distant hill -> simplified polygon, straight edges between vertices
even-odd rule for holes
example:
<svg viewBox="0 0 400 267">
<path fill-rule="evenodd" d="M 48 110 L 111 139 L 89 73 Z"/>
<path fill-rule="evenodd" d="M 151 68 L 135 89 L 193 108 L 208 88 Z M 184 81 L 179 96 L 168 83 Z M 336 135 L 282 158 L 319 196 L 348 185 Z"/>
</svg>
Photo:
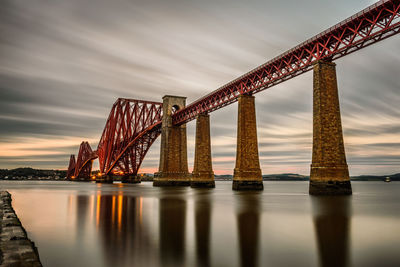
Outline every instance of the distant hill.
<svg viewBox="0 0 400 267">
<path fill-rule="evenodd" d="M 53 179 L 60 180 L 66 178 L 66 170 L 43 170 L 26 167 L 24 168 L 18 168 L 9 170 L 7 169 L 0 169 L 0 179 L 12 180 L 17 179 L 17 180 L 32 179 L 38 179 L 42 178 L 47 179 Z M 282 174 L 270 174 L 262 176 L 264 181 L 309 181 L 309 176 L 291 173 L 284 173 Z M 386 177 L 390 177 L 391 181 L 400 181 L 400 173 L 395 174 L 378 176 L 371 175 L 367 175 L 353 176 L 351 178 L 352 181 L 384 181 Z M 233 175 L 215 175 L 215 180 L 225 181 L 233 179 Z M 153 174 L 146 173 L 144 174 L 139 174 L 143 181 L 153 181 Z M 93 171 L 92 173 L 95 175 L 100 171 Z"/>
<path fill-rule="evenodd" d="M 306 176 L 298 174 L 289 173 L 285 173 L 283 174 L 277 174 L 263 175 L 263 180 L 266 181 L 307 181 L 309 180 L 309 176 Z"/>
<path fill-rule="evenodd" d="M 383 181 L 387 178 L 385 177 L 389 177 L 391 181 L 400 181 L 400 173 L 396 173 L 398 174 L 389 175 L 377 176 L 369 175 L 365 175 L 355 176 L 351 177 L 351 180 L 354 181 Z"/>
<path fill-rule="evenodd" d="M 7 169 L 0 169 L 0 179 L 36 179 L 40 178 L 57 179 L 64 179 L 66 175 L 66 171 L 64 170 L 44 170 L 34 169 L 29 167 L 26 167 L 22 168 L 18 168 L 9 170 Z"/>
<path fill-rule="evenodd" d="M 232 180 L 233 176 L 231 175 L 215 175 L 215 180 Z"/>
<path fill-rule="evenodd" d="M 301 174 L 286 173 L 282 173 L 284 174 L 274 174 L 264 175 L 262 176 L 264 181 L 307 181 L 309 180 L 309 176 L 299 175 Z M 390 177 L 391 181 L 400 181 L 400 173 L 396 173 L 398 174 L 387 175 L 377 176 L 372 175 L 368 175 L 352 176 L 351 179 L 353 181 L 384 181 L 386 177 Z M 234 176 L 230 175 L 215 175 L 215 179 L 218 180 L 232 180 Z"/>
<path fill-rule="evenodd" d="M 285 173 L 283 174 L 276 174 L 264 175 L 262 176 L 264 181 L 307 181 L 309 180 L 309 176 L 305 176 L 298 174 L 289 173 Z M 233 179 L 233 175 L 215 175 L 215 180 L 231 180 Z"/>
</svg>

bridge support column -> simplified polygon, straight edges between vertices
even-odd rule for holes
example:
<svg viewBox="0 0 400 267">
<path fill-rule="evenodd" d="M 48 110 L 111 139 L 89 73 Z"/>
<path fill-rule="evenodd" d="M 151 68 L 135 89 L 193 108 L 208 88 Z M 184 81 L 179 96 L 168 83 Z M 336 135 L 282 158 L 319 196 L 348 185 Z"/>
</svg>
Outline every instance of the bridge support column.
<svg viewBox="0 0 400 267">
<path fill-rule="evenodd" d="M 313 92 L 313 150 L 310 179 L 309 193 L 313 195 L 336 195 L 351 194 L 352 192 L 348 168 L 345 155 L 341 121 L 335 64 L 331 62 L 319 61 L 314 65 Z"/>
<path fill-rule="evenodd" d="M 256 123 L 255 102 L 255 97 L 250 95 L 241 95 L 238 99 L 238 118 L 237 141 L 236 163 L 234 171 L 232 190 L 263 190 L 263 183 L 259 160 Z"/>
<path fill-rule="evenodd" d="M 124 183 L 141 183 L 141 180 L 139 176 L 137 175 L 131 175 L 127 174 L 129 175 L 125 175 L 121 177 L 121 182 Z"/>
<path fill-rule="evenodd" d="M 215 187 L 214 174 L 212 167 L 211 153 L 210 130 L 210 122 L 208 114 L 199 114 L 196 119 L 196 130 L 195 151 L 195 155 L 194 166 L 192 174 L 191 183 L 191 187 L 200 187 L 213 188 Z"/>
<path fill-rule="evenodd" d="M 97 176 L 96 179 L 96 183 L 111 183 L 111 184 L 113 183 L 113 179 L 112 175 L 105 175 L 103 176 Z"/>
<path fill-rule="evenodd" d="M 190 175 L 188 170 L 187 151 L 187 146 L 186 125 L 174 126 L 172 123 L 172 115 L 174 111 L 184 108 L 186 103 L 186 97 L 172 96 L 163 96 L 163 113 L 161 138 L 160 159 L 159 172 L 155 173 L 153 186 L 190 186 Z"/>
</svg>

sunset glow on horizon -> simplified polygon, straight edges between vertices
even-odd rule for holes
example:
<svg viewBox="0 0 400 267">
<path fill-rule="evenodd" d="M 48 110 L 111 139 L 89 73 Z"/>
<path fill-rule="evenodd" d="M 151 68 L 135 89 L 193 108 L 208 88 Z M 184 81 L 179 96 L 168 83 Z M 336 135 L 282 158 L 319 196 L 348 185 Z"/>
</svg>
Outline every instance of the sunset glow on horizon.
<svg viewBox="0 0 400 267">
<path fill-rule="evenodd" d="M 17 0 L 8 2 L 0 7 L 0 100 L 0 168 L 31 167 L 41 169 L 67 169 L 70 155 L 78 153 L 80 143 L 87 140 L 95 151 L 112 105 L 118 97 L 125 97 L 161 102 L 164 95 L 187 96 L 187 105 L 371 4 L 375 1 L 309 1 L 300 5 L 294 0 L 287 2 L 251 1 L 251 4 L 241 1 L 181 1 L 177 0 L 135 3 L 121 0 L 115 2 L 99 1 L 94 10 L 90 1 L 60 1 L 49 3 Z M 400 173 L 400 92 L 400 79 L 398 73 L 400 59 L 398 35 L 336 61 L 343 131 L 347 161 L 351 175 L 372 174 L 380 175 Z M 260 163 L 263 174 L 294 173 L 309 175 L 312 149 L 312 71 L 255 95 Z M 213 167 L 216 175 L 233 174 L 236 152 L 237 107 L 237 102 L 210 114 Z M 145 157 L 139 173 L 153 173 L 158 171 L 160 144 L 159 137 Z M 190 121 L 187 125 L 189 171 L 193 168 L 195 123 Z M 312 17 L 307 13 L 311 6 L 314 12 Z M 287 9 L 291 5 L 296 5 L 297 9 Z M 100 168 L 95 160 L 94 170 Z"/>
</svg>

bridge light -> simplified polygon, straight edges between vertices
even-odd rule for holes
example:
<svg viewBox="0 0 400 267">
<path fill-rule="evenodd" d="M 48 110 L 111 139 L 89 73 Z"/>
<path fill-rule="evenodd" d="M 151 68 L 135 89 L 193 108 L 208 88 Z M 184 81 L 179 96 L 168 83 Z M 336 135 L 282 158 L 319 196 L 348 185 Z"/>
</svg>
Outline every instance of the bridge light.
<svg viewBox="0 0 400 267">
<path fill-rule="evenodd" d="M 76 176 L 71 176 L 71 179 L 74 179 L 75 177 Z"/>
<path fill-rule="evenodd" d="M 97 175 L 100 176 L 102 175 L 100 171 Z"/>
</svg>

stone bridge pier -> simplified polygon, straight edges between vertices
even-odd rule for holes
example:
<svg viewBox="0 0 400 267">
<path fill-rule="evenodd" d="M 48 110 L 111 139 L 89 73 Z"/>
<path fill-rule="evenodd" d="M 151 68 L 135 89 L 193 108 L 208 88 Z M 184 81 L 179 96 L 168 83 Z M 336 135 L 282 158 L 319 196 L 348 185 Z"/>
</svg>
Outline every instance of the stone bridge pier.
<svg viewBox="0 0 400 267">
<path fill-rule="evenodd" d="M 319 61 L 314 65 L 313 84 L 313 148 L 310 178 L 309 193 L 313 195 L 333 195 L 352 194 L 352 191 L 347 163 L 345 153 L 342 130 L 339 101 L 336 74 L 335 63 L 324 61 Z"/>
<path fill-rule="evenodd" d="M 199 114 L 196 119 L 196 128 L 195 151 L 195 156 L 193 172 L 192 171 L 191 187 L 204 187 L 211 188 L 215 187 L 214 173 L 212 167 L 211 145 L 210 136 L 210 120 L 208 114 Z"/>
<path fill-rule="evenodd" d="M 175 126 L 172 123 L 172 114 L 176 111 L 185 107 L 186 103 L 186 97 L 165 95 L 163 98 L 163 109 L 162 128 L 161 139 L 160 156 L 159 171 L 154 176 L 153 186 L 190 186 L 190 175 L 188 170 L 187 149 L 187 143 L 186 124 Z"/>
<path fill-rule="evenodd" d="M 255 104 L 255 97 L 250 95 L 240 95 L 238 99 L 238 117 L 236 162 L 234 172 L 232 190 L 263 190 L 263 182 L 259 160 L 257 134 Z"/>
</svg>

